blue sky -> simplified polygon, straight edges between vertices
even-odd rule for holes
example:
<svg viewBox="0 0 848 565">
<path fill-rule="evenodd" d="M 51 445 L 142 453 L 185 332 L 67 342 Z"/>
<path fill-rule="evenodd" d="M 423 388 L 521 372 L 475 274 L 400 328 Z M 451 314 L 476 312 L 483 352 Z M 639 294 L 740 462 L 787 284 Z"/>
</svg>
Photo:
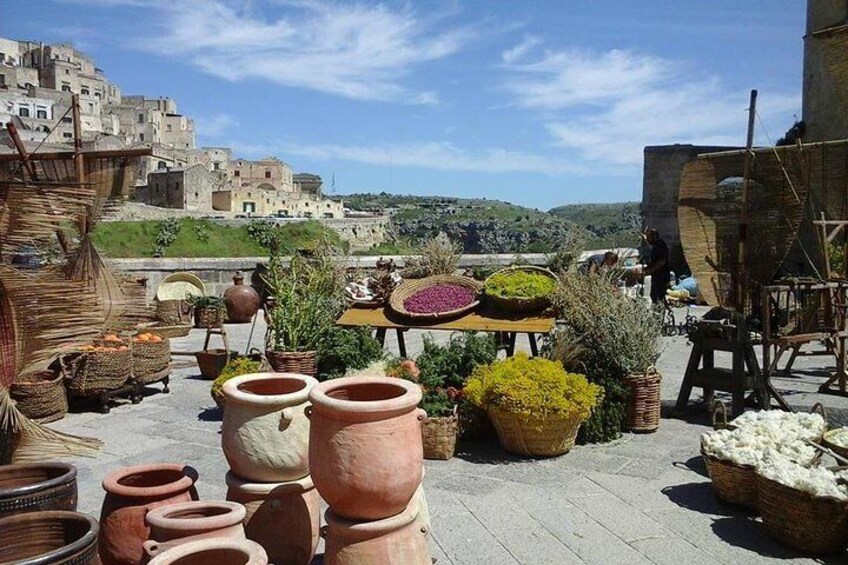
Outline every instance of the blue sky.
<svg viewBox="0 0 848 565">
<path fill-rule="evenodd" d="M 0 0 L 0 36 L 53 42 L 70 41 L 89 54 L 124 93 L 174 97 L 181 112 L 196 119 L 199 145 L 232 146 L 238 155 L 251 159 L 274 153 L 298 171 L 322 174 L 328 189 L 334 173 L 337 192 L 373 191 L 497 198 L 543 209 L 567 203 L 641 199 L 643 145 L 689 143 L 737 145 L 744 142 L 749 89 L 760 90 L 757 143 L 775 142 L 800 114 L 805 1 L 801 0 L 619 0 L 348 2 L 297 0 Z"/>
</svg>

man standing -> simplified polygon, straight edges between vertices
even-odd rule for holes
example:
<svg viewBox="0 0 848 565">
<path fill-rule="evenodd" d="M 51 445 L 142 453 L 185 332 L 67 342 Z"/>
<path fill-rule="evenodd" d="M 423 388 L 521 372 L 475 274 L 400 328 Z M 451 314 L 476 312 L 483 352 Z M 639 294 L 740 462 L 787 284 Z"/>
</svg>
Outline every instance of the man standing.
<svg viewBox="0 0 848 565">
<path fill-rule="evenodd" d="M 650 258 L 647 266 L 643 272 L 643 276 L 652 276 L 651 287 L 651 299 L 652 303 L 656 304 L 665 300 L 666 293 L 669 286 L 671 270 L 669 263 L 669 252 L 667 244 L 659 237 L 658 231 L 654 228 L 648 228 L 644 236 L 647 242 L 650 246 Z"/>
</svg>

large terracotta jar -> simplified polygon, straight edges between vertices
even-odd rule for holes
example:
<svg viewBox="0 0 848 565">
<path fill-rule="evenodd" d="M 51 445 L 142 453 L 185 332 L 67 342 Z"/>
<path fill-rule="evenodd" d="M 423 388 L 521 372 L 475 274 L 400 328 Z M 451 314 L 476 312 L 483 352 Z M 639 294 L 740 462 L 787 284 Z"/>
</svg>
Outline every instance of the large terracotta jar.
<svg viewBox="0 0 848 565">
<path fill-rule="evenodd" d="M 318 382 L 313 378 L 293 373 L 258 373 L 240 376 L 227 381 L 222 388 L 226 406 L 222 428 L 222 446 L 224 454 L 233 472 L 242 479 L 258 482 L 283 482 L 299 479 L 309 474 L 308 446 L 309 438 L 309 421 L 304 412 L 310 391 Z"/>
<path fill-rule="evenodd" d="M 309 476 L 293 481 L 281 483 L 253 483 L 244 481 L 230 472 L 226 475 L 227 499 L 241 503 L 246 508 L 245 531 L 248 538 L 260 544 L 266 551 L 271 562 L 277 565 L 308 565 L 312 560 L 318 547 L 320 527 L 320 498 Z"/>
<path fill-rule="evenodd" d="M 149 464 L 123 468 L 113 471 L 107 475 L 102 484 L 106 494 L 101 511 L 101 535 L 99 549 L 103 565 L 136 565 L 144 559 L 143 542 L 147 540 L 150 532 L 145 520 L 146 515 L 150 510 L 166 505 L 198 499 L 194 484 L 197 479 L 197 472 L 190 467 L 178 464 Z"/>
<path fill-rule="evenodd" d="M 260 297 L 256 290 L 251 286 L 244 284 L 244 277 L 241 272 L 237 272 L 233 278 L 233 286 L 227 288 L 224 293 L 223 297 L 227 312 L 227 318 L 229 323 L 247 323 L 251 321 L 258 310 L 260 306 Z"/>
<path fill-rule="evenodd" d="M 32 512 L 10 516 L 0 519 L 0 563 L 22 565 L 94 565 L 99 563 L 97 556 L 98 523 L 95 519 L 85 514 L 67 511 Z"/>
<path fill-rule="evenodd" d="M 182 544 L 162 553 L 150 561 L 150 565 L 268 565 L 267 555 L 261 546 L 249 540 L 239 540 L 231 538 L 211 538 Z"/>
<path fill-rule="evenodd" d="M 151 558 L 177 545 L 193 541 L 215 537 L 226 537 L 238 539 L 246 539 L 243 524 L 245 516 L 245 507 L 235 502 L 213 501 L 190 501 L 155 508 L 147 513 L 145 520 L 150 529 L 149 539 L 143 544 L 146 557 Z"/>
<path fill-rule="evenodd" d="M 422 480 L 423 456 L 421 425 L 427 413 L 417 408 L 422 396 L 421 389 L 413 382 L 385 377 L 351 377 L 325 381 L 311 391 L 310 465 L 312 478 L 319 493 L 338 516 L 355 520 L 377 520 L 398 514 L 405 509 Z"/>
<path fill-rule="evenodd" d="M 50 510 L 77 510 L 77 469 L 71 464 L 59 462 L 37 463 L 17 464 L 0 466 L 0 517 L 27 512 Z"/>
<path fill-rule="evenodd" d="M 407 507 L 400 514 L 376 521 L 353 521 L 340 518 L 331 510 L 327 510 L 325 517 L 326 525 L 323 530 L 325 541 L 324 565 L 382 565 L 386 564 L 425 565 L 431 564 L 427 541 L 429 529 L 419 521 L 421 498 L 415 495 Z"/>
</svg>

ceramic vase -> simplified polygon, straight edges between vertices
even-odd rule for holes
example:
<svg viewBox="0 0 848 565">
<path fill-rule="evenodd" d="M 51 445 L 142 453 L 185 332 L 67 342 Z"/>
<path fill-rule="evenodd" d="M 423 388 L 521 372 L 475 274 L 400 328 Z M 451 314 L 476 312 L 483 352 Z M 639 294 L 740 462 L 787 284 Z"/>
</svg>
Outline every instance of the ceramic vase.
<svg viewBox="0 0 848 565">
<path fill-rule="evenodd" d="M 245 509 L 241 504 L 221 501 L 190 501 L 155 508 L 147 513 L 145 520 L 150 530 L 149 539 L 143 543 L 146 558 L 151 558 L 177 545 L 193 541 L 215 537 L 225 537 L 237 539 L 246 539 L 243 524 L 245 516 Z"/>
<path fill-rule="evenodd" d="M 223 294 L 223 298 L 227 312 L 227 319 L 229 323 L 246 323 L 250 322 L 259 309 L 260 303 L 260 297 L 256 290 L 251 286 L 244 284 L 244 277 L 241 272 L 237 272 L 233 278 L 233 286 L 228 287 Z"/>
<path fill-rule="evenodd" d="M 136 565 L 144 560 L 143 544 L 148 538 L 150 533 L 145 517 L 150 510 L 166 505 L 198 499 L 194 485 L 197 479 L 197 472 L 190 467 L 178 464 L 149 464 L 118 469 L 108 474 L 102 484 L 106 494 L 101 511 L 101 533 L 99 549 L 103 565 Z"/>
<path fill-rule="evenodd" d="M 222 446 L 224 454 L 234 474 L 243 479 L 256 482 L 283 482 L 299 479 L 309 474 L 308 446 L 309 438 L 309 421 L 304 412 L 310 390 L 318 383 L 314 378 L 292 373 L 258 373 L 236 377 L 226 382 L 222 388 L 227 408 L 224 413 L 222 429 Z"/>
<path fill-rule="evenodd" d="M 98 524 L 95 519 L 85 514 L 67 511 L 39 511 L 8 516 L 0 519 L 0 562 L 9 564 L 30 565 L 95 565 L 99 563 L 97 555 Z"/>
<path fill-rule="evenodd" d="M 421 426 L 426 413 L 416 407 L 422 398 L 422 391 L 415 383 L 386 377 L 351 377 L 326 381 L 313 388 L 310 397 L 313 405 L 310 409 L 310 459 L 311 475 L 317 490 L 336 515 L 353 520 L 378 520 L 399 514 L 406 508 L 422 479 L 423 457 Z"/>
<path fill-rule="evenodd" d="M 150 561 L 150 565 L 268 565 L 267 555 L 261 546 L 249 540 L 241 540 L 230 538 L 212 538 L 190 542 L 179 545 L 160 554 Z"/>
<path fill-rule="evenodd" d="M 309 476 L 293 481 L 281 483 L 253 483 L 244 481 L 230 472 L 226 475 L 227 499 L 243 504 L 246 510 L 245 531 L 248 538 L 260 544 L 266 551 L 270 561 L 276 565 L 307 565 L 311 563 L 318 546 L 320 522 L 320 498 Z"/>
<path fill-rule="evenodd" d="M 19 513 L 50 510 L 76 510 L 77 502 L 77 469 L 71 464 L 59 462 L 47 462 L 7 465 L 0 466 L 0 518 Z"/>
</svg>

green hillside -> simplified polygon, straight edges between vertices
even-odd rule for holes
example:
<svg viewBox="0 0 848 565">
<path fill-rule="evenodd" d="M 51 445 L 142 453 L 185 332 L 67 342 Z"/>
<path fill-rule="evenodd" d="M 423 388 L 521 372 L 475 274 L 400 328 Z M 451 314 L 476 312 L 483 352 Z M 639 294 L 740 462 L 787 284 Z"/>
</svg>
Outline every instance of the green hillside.
<svg viewBox="0 0 848 565">
<path fill-rule="evenodd" d="M 640 202 L 624 202 L 605 204 L 577 204 L 560 206 L 550 210 L 549 214 L 569 221 L 585 229 L 593 235 L 593 241 L 597 243 L 597 247 L 628 246 L 638 247 L 641 224 Z"/>
</svg>

